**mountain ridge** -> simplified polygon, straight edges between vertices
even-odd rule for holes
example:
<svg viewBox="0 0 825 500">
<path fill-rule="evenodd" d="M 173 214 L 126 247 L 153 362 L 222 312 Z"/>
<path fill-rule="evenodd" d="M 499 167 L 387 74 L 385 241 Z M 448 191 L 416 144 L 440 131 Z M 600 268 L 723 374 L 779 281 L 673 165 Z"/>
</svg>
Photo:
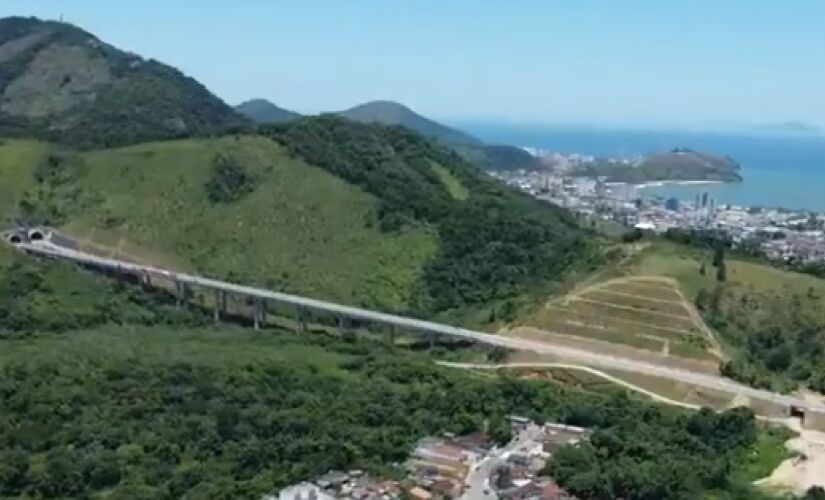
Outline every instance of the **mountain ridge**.
<svg viewBox="0 0 825 500">
<path fill-rule="evenodd" d="M 285 123 L 302 118 L 302 114 L 280 107 L 268 100 L 263 98 L 255 98 L 243 102 L 235 106 L 235 110 L 258 124 Z"/>
<path fill-rule="evenodd" d="M 0 19 L 0 135 L 26 135 L 48 140 L 87 146 L 100 145 L 120 145 L 150 140 L 167 139 L 242 124 L 247 121 L 200 83 L 171 66 L 121 50 L 100 40 L 94 35 L 74 25 L 34 18 L 10 17 Z"/>
<path fill-rule="evenodd" d="M 406 127 L 451 148 L 464 158 L 486 170 L 542 169 L 540 161 L 522 149 L 511 145 L 489 144 L 461 130 L 447 126 L 423 116 L 404 105 L 395 101 L 377 100 L 358 105 L 336 114 L 351 120 L 363 123 L 377 123 L 385 125 Z"/>
<path fill-rule="evenodd" d="M 410 108 L 398 102 L 386 100 L 375 100 L 354 106 L 337 114 L 351 120 L 363 123 L 379 123 L 385 125 L 401 125 L 447 144 L 462 144 L 481 145 L 482 141 L 460 130 L 442 124 L 418 114 Z"/>
</svg>

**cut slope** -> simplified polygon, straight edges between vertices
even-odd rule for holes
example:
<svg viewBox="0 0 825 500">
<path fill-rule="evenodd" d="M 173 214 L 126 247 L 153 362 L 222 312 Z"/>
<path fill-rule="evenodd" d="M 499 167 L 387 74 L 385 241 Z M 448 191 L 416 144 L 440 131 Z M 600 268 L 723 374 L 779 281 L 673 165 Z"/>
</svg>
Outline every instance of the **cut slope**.
<svg viewBox="0 0 825 500">
<path fill-rule="evenodd" d="M 25 134 L 85 146 L 96 144 L 120 144 L 181 136 L 245 122 L 243 118 L 200 84 L 177 70 L 161 63 L 121 51 L 101 41 L 92 35 L 72 25 L 29 18 L 4 18 L 0 23 L 0 135 Z"/>
<path fill-rule="evenodd" d="M 574 292 L 557 301 L 549 303 L 528 320 L 526 324 L 552 332 L 627 345 L 665 355 L 710 361 L 711 370 L 719 360 L 707 349 L 715 343 L 707 328 L 678 289 L 676 282 L 670 279 L 645 276 L 631 276 L 623 278 L 603 281 Z"/>
<path fill-rule="evenodd" d="M 660 242 L 638 255 L 627 272 L 666 274 L 677 279 L 682 290 L 693 300 L 709 325 L 715 330 L 729 360 L 722 368 L 723 374 L 758 387 L 770 387 L 776 390 L 793 390 L 801 383 L 825 393 L 825 372 L 822 368 L 825 354 L 825 280 L 773 267 L 767 264 L 730 258 L 726 259 L 727 280 L 718 283 L 712 266 L 713 251 Z M 703 261 L 708 271 L 700 273 Z"/>
</svg>

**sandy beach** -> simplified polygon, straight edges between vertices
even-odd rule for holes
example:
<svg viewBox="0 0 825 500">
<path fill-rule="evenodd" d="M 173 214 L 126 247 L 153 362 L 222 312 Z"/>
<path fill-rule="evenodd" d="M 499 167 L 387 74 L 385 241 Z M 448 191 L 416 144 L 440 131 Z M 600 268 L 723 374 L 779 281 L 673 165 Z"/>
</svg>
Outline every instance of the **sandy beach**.
<svg viewBox="0 0 825 500">
<path fill-rule="evenodd" d="M 642 189 L 652 187 L 661 187 L 669 185 L 682 185 L 686 186 L 705 185 L 714 185 L 725 184 L 725 181 L 711 180 L 665 180 L 663 181 L 654 181 L 634 185 L 635 188 Z"/>
</svg>

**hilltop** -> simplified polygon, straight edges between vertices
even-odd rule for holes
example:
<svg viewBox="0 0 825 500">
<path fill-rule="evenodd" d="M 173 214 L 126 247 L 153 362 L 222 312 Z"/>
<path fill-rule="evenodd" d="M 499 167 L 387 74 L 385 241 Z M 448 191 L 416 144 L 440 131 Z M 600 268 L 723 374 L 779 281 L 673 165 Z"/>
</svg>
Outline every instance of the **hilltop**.
<svg viewBox="0 0 825 500">
<path fill-rule="evenodd" d="M 271 102 L 265 99 L 251 99 L 236 106 L 235 110 L 242 115 L 259 124 L 265 124 L 284 123 L 296 120 L 302 117 L 300 114 L 277 106 Z"/>
<path fill-rule="evenodd" d="M 623 162 L 604 160 L 597 160 L 594 164 L 586 165 L 578 169 L 578 174 L 605 176 L 608 182 L 621 182 L 637 184 L 659 181 L 701 181 L 742 182 L 742 177 L 740 172 L 741 168 L 736 161 L 728 157 L 681 148 L 677 148 L 669 152 L 655 154 L 647 156 L 637 163 L 633 164 Z"/>
<path fill-rule="evenodd" d="M 0 136 L 23 135 L 88 147 L 94 145 L 116 145 L 184 136 L 242 123 L 246 120 L 195 80 L 164 64 L 122 51 L 105 43 L 86 31 L 68 24 L 29 18 L 12 17 L 0 19 Z"/>
<path fill-rule="evenodd" d="M 348 119 L 363 123 L 378 123 L 386 125 L 403 126 L 450 147 L 466 159 L 488 170 L 540 169 L 541 165 L 539 161 L 524 150 L 513 146 L 488 144 L 462 131 L 444 125 L 422 116 L 400 103 L 389 101 L 374 101 L 353 107 L 338 114 Z"/>
<path fill-rule="evenodd" d="M 441 124 L 417 114 L 409 108 L 399 103 L 390 101 L 373 101 L 353 107 L 338 114 L 348 119 L 364 123 L 378 123 L 386 125 L 400 125 L 415 131 L 425 136 L 433 138 L 445 144 L 473 144 L 478 145 L 483 144 L 480 140 L 464 132 Z"/>
</svg>

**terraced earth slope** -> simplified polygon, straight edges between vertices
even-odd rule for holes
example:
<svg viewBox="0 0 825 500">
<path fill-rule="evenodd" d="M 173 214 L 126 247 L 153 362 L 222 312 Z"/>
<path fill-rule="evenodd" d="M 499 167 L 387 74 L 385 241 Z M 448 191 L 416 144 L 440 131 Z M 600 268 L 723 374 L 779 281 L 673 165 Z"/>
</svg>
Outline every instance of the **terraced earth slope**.
<svg viewBox="0 0 825 500">
<path fill-rule="evenodd" d="M 719 360 L 719 352 L 712 334 L 680 289 L 676 281 L 668 277 L 637 275 L 604 280 L 576 290 L 558 299 L 552 300 L 524 321 L 522 327 L 513 330 L 511 334 L 576 345 L 599 351 L 656 361 L 681 363 L 686 367 L 712 372 L 716 370 Z"/>
<path fill-rule="evenodd" d="M 731 252 L 724 258 L 726 279 L 720 282 L 713 264 L 716 251 L 711 248 L 694 247 L 659 240 L 612 271 L 612 277 L 624 280 L 653 275 L 665 277 L 678 285 L 679 292 L 691 303 L 688 312 L 698 313 L 712 331 L 709 353 L 721 354 L 721 373 L 754 386 L 787 392 L 802 388 L 825 392 L 825 294 L 825 280 L 780 268 L 758 260 L 742 258 Z M 592 309 L 606 298 L 604 293 L 584 295 L 592 302 L 575 307 Z M 638 286 L 614 285 L 609 294 L 631 291 L 634 296 Z M 671 326 L 661 322 L 665 317 L 655 317 L 652 321 L 671 328 L 682 320 L 673 317 Z M 632 297 L 623 297 L 621 306 L 639 308 L 641 303 L 631 304 Z M 612 307 L 613 316 L 626 317 L 628 310 Z M 656 289 L 655 297 L 660 300 L 676 298 Z M 673 355 L 678 344 L 671 343 L 670 350 Z"/>
</svg>

